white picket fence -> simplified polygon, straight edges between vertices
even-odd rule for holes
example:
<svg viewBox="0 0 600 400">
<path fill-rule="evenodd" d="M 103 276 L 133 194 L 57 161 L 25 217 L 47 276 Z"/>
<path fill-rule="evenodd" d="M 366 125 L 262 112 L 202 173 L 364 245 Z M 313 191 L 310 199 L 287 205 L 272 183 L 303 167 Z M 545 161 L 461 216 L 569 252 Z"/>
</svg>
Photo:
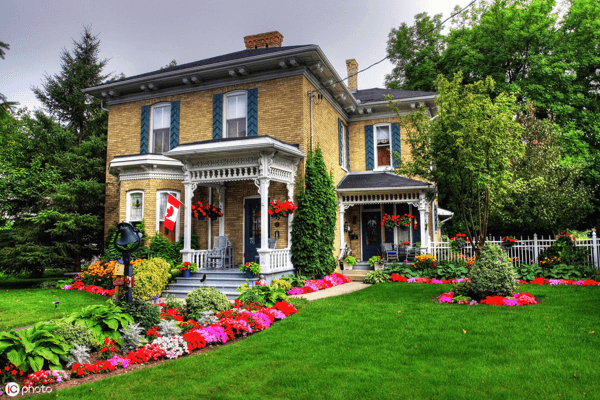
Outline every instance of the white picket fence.
<svg viewBox="0 0 600 400">
<path fill-rule="evenodd" d="M 516 257 L 513 261 L 516 265 L 538 263 L 538 257 L 541 252 L 552 245 L 556 240 L 556 238 L 545 237 L 538 238 L 537 234 L 534 234 L 533 238 L 517 238 L 518 243 L 506 249 L 508 256 L 512 258 Z M 589 249 L 588 263 L 598 269 L 600 265 L 599 255 L 600 251 L 599 247 L 600 243 L 596 236 L 596 232 L 593 232 L 591 238 L 576 239 L 575 246 L 580 247 L 585 247 Z M 439 242 L 430 242 L 429 253 L 435 256 L 436 260 L 447 260 L 452 259 L 453 253 L 450 245 L 450 241 L 443 241 Z M 475 254 L 470 244 L 468 244 L 459 251 L 462 255 L 468 258 Z M 500 245 L 502 244 L 501 238 L 490 238 L 485 242 Z"/>
</svg>

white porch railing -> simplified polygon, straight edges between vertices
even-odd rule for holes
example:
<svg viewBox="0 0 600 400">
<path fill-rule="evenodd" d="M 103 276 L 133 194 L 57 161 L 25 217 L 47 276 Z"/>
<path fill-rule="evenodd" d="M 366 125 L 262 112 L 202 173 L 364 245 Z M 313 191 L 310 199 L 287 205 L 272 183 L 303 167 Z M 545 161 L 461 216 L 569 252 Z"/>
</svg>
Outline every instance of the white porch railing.
<svg viewBox="0 0 600 400">
<path fill-rule="evenodd" d="M 291 261 L 291 251 L 288 249 L 269 249 L 265 251 L 259 250 L 259 255 L 261 252 L 261 262 L 262 272 L 267 273 L 274 273 L 291 269 L 293 268 Z M 191 261 L 197 264 L 198 268 L 205 268 L 206 266 L 207 255 L 210 250 L 194 250 L 190 252 L 191 256 Z M 264 260 L 263 257 L 267 257 Z"/>
<path fill-rule="evenodd" d="M 516 239 L 518 243 L 506 249 L 508 256 L 512 258 L 516 257 L 513 261 L 515 265 L 538 263 L 538 257 L 541 252 L 552 245 L 557 239 L 551 238 L 538 237 L 534 235 L 533 239 L 527 238 Z M 588 248 L 589 252 L 587 263 L 598 269 L 600 266 L 599 253 L 600 255 L 600 242 L 597 238 L 594 231 L 591 238 L 576 239 L 575 246 Z M 430 254 L 434 255 L 437 260 L 450 260 L 453 254 L 451 250 L 450 241 L 443 241 L 439 242 L 431 242 L 429 249 Z M 470 257 L 475 254 L 471 245 L 472 244 L 468 244 L 460 250 L 460 254 L 466 257 Z M 501 245 L 502 241 L 498 238 L 495 240 L 491 238 L 485 242 Z"/>
</svg>

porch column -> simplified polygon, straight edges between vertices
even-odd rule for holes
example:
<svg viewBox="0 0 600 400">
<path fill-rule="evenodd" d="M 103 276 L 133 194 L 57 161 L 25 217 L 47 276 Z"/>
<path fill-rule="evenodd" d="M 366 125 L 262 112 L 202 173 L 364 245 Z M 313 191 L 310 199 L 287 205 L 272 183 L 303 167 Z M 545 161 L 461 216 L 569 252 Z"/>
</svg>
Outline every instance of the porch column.
<svg viewBox="0 0 600 400">
<path fill-rule="evenodd" d="M 222 217 L 219 217 L 219 236 L 224 236 L 225 234 L 225 186 L 221 186 L 220 188 L 219 186 L 219 206 L 223 215 Z"/>
<path fill-rule="evenodd" d="M 192 232 L 192 220 L 191 209 L 193 194 L 197 184 L 190 182 L 184 182 L 185 194 L 185 207 L 183 208 L 184 216 L 184 243 L 183 250 L 181 250 L 183 262 L 192 262 L 191 236 Z"/>
<path fill-rule="evenodd" d="M 429 248 L 428 224 L 429 226 L 427 207 L 427 203 L 423 197 L 419 203 L 418 209 L 420 217 L 420 227 L 419 227 L 421 235 L 421 248 L 427 252 L 429 251 L 428 246 Z"/>
<path fill-rule="evenodd" d="M 345 238 L 344 229 L 345 215 L 345 211 L 347 207 L 345 205 L 342 201 L 342 197 L 340 195 L 339 200 L 339 212 L 340 230 L 339 228 L 340 236 L 340 255 L 341 253 L 345 247 Z"/>
<path fill-rule="evenodd" d="M 269 205 L 268 196 L 268 191 L 270 183 L 270 178 L 260 178 L 255 181 L 255 185 L 259 187 L 259 193 L 261 197 L 261 244 L 258 252 L 260 256 L 260 263 L 263 272 L 268 272 L 270 269 L 270 252 L 268 247 L 269 219 L 268 209 Z"/>
<path fill-rule="evenodd" d="M 294 216 L 294 213 L 290 213 L 289 215 L 288 213 L 288 238 L 287 249 L 291 249 L 292 241 L 292 224 Z M 295 185 L 293 183 L 289 183 L 285 186 L 287 186 L 288 194 L 288 200 L 293 202 L 294 189 Z"/>
</svg>

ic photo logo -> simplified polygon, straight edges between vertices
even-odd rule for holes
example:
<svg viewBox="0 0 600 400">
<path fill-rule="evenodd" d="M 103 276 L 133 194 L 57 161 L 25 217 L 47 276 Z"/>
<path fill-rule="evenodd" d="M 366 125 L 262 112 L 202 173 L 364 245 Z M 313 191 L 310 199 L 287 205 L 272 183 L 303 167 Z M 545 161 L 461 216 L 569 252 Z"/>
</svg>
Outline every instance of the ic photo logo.
<svg viewBox="0 0 600 400">
<path fill-rule="evenodd" d="M 5 385 L 5 394 L 6 394 L 10 397 L 14 397 L 18 395 L 20 391 L 20 388 L 18 384 L 14 382 L 10 382 Z"/>
</svg>

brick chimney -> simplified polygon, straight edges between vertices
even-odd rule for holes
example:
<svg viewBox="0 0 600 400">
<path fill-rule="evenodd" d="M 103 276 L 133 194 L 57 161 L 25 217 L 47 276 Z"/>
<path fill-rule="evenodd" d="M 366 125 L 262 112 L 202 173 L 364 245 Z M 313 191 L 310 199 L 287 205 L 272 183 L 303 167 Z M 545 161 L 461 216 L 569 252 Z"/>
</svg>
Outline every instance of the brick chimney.
<svg viewBox="0 0 600 400">
<path fill-rule="evenodd" d="M 244 37 L 246 49 L 253 49 L 275 47 L 282 47 L 283 36 L 277 31 L 271 31 L 273 32 L 268 32 Z"/>
<path fill-rule="evenodd" d="M 347 85 L 350 91 L 353 92 L 357 90 L 358 88 L 357 78 L 358 70 L 358 64 L 356 60 L 354 59 L 347 59 L 346 62 L 348 76 Z"/>
</svg>

